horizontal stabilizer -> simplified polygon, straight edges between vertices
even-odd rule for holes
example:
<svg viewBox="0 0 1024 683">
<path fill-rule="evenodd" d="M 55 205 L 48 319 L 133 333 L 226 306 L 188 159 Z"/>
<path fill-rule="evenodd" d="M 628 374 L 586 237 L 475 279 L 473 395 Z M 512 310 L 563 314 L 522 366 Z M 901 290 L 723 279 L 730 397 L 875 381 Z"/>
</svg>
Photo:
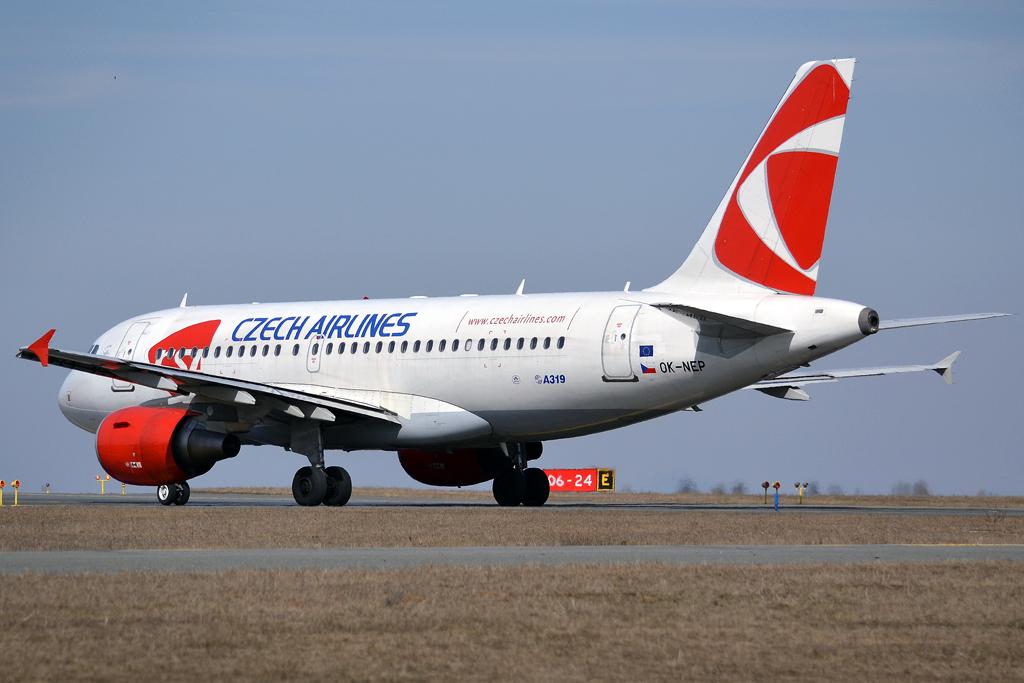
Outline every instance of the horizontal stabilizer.
<svg viewBox="0 0 1024 683">
<path fill-rule="evenodd" d="M 666 303 L 649 304 L 653 307 L 671 311 L 694 319 L 703 324 L 709 323 L 726 328 L 732 333 L 723 335 L 731 337 L 742 338 L 765 337 L 780 334 L 793 333 L 791 330 L 728 315 L 681 304 Z"/>
<path fill-rule="evenodd" d="M 1013 314 L 1001 313 L 979 313 L 975 314 L 965 314 L 945 316 L 928 317 L 904 319 L 895 319 L 881 322 L 878 329 L 883 330 L 938 324 L 977 320 L 1009 316 Z"/>
<path fill-rule="evenodd" d="M 754 387 L 759 391 L 773 397 L 789 400 L 806 401 L 811 398 L 806 392 L 794 386 L 771 386 L 769 387 Z"/>
<path fill-rule="evenodd" d="M 780 398 L 791 398 L 785 395 L 785 391 L 812 384 L 831 382 L 854 377 L 867 377 L 914 372 L 933 371 L 940 375 L 948 384 L 952 384 L 952 364 L 962 352 L 958 351 L 931 365 L 912 365 L 869 368 L 797 373 L 787 374 L 771 379 L 763 380 L 747 387 Z"/>
</svg>

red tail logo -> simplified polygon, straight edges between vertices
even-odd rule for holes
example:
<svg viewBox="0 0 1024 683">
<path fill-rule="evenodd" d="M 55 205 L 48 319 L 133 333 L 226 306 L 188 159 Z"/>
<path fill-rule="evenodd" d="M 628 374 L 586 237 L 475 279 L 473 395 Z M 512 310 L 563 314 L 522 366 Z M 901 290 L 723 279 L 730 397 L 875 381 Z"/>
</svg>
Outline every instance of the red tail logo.
<svg viewBox="0 0 1024 683">
<path fill-rule="evenodd" d="M 814 293 L 848 99 L 849 88 L 833 64 L 822 64 L 810 70 L 788 95 L 763 133 L 740 174 L 723 216 L 715 241 L 714 253 L 719 263 L 741 277 L 773 289 L 798 294 L 810 295 Z"/>
</svg>

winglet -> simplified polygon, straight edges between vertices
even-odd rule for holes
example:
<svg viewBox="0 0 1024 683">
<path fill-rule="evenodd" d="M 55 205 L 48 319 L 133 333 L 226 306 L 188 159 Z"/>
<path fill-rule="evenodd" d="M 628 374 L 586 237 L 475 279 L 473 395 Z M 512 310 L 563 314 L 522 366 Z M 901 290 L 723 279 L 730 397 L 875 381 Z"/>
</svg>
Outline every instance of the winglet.
<svg viewBox="0 0 1024 683">
<path fill-rule="evenodd" d="M 525 279 L 523 279 L 517 289 L 516 294 L 522 296 L 525 284 Z"/>
<path fill-rule="evenodd" d="M 944 379 L 946 383 L 951 385 L 953 384 L 952 367 L 953 363 L 961 353 L 961 351 L 956 351 L 934 365 L 931 369 L 940 375 Z"/>
<path fill-rule="evenodd" d="M 180 307 L 185 308 L 183 307 L 187 307 L 187 296 L 188 296 L 187 292 L 186 292 L 183 297 L 179 306 Z"/>
<path fill-rule="evenodd" d="M 47 367 L 48 363 L 48 345 L 56 330 L 52 329 L 35 342 L 28 347 L 28 350 L 35 354 L 43 367 Z"/>
</svg>

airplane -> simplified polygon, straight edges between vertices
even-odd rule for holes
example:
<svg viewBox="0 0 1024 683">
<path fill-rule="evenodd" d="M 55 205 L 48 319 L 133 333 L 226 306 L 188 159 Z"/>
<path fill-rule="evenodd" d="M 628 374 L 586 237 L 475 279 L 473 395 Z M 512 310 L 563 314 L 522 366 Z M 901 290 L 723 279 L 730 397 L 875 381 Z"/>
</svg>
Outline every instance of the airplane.
<svg viewBox="0 0 1024 683">
<path fill-rule="evenodd" d="M 307 457 L 291 482 L 294 501 L 303 506 L 345 506 L 353 484 L 345 469 L 324 463 L 327 449 L 396 451 L 402 467 L 415 481 L 434 486 L 467 486 L 491 481 L 494 498 L 502 506 L 542 506 L 550 496 L 545 471 L 530 464 L 542 455 L 543 442 L 602 432 L 684 410 L 699 411 L 708 401 L 741 389 L 753 389 L 778 399 L 807 400 L 805 386 L 847 378 L 932 370 L 951 383 L 955 353 L 935 364 L 834 371 L 801 370 L 817 360 L 884 330 L 998 317 L 1000 312 L 885 321 L 870 306 L 814 296 L 855 59 L 812 61 L 800 67 L 687 259 L 666 280 L 639 291 L 538 294 L 524 293 L 525 280 L 513 295 L 187 306 L 187 293 L 178 307 L 133 317 L 102 333 L 86 354 L 49 348 L 54 329 L 16 354 L 21 358 L 72 370 L 59 391 L 59 408 L 70 422 L 96 435 L 96 454 L 106 473 L 126 484 L 156 486 L 159 503 L 184 505 L 191 495 L 188 480 L 208 472 L 219 461 L 237 456 L 242 445 L 274 445 Z"/>
</svg>

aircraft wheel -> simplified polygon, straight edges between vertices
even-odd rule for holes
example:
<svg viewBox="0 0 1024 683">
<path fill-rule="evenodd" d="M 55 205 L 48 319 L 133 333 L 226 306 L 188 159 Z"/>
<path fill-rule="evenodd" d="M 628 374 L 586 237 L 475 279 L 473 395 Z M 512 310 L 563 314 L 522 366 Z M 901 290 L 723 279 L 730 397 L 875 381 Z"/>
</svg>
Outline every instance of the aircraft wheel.
<svg viewBox="0 0 1024 683">
<path fill-rule="evenodd" d="M 349 474 L 344 468 L 333 466 L 326 468 L 325 472 L 327 480 L 327 493 L 324 500 L 324 504 L 328 506 L 343 506 L 349 501 L 352 491 L 352 482 Z"/>
<path fill-rule="evenodd" d="M 174 485 L 178 490 L 178 496 L 174 503 L 176 505 L 185 505 L 188 501 L 190 497 L 190 485 L 186 482 L 182 482 L 182 483 Z"/>
<path fill-rule="evenodd" d="M 173 484 L 169 485 L 162 485 L 158 487 L 157 492 L 158 501 L 163 505 L 168 506 L 174 504 L 177 500 L 180 494 L 180 492 L 176 485 Z"/>
<path fill-rule="evenodd" d="M 546 474 L 542 469 L 536 468 L 529 468 L 524 471 L 525 485 L 525 494 L 523 498 L 523 505 L 527 506 L 536 507 L 542 506 L 547 501 L 550 491 L 550 484 Z"/>
<path fill-rule="evenodd" d="M 319 467 L 311 467 L 307 466 L 299 469 L 294 476 L 292 486 L 293 495 L 297 503 L 304 506 L 318 506 L 323 502 L 327 492 L 327 480 L 323 469 Z"/>
<path fill-rule="evenodd" d="M 516 468 L 500 471 L 493 481 L 492 490 L 496 502 L 501 506 L 517 506 L 522 503 L 526 492 L 526 480 L 523 473 Z"/>
</svg>

